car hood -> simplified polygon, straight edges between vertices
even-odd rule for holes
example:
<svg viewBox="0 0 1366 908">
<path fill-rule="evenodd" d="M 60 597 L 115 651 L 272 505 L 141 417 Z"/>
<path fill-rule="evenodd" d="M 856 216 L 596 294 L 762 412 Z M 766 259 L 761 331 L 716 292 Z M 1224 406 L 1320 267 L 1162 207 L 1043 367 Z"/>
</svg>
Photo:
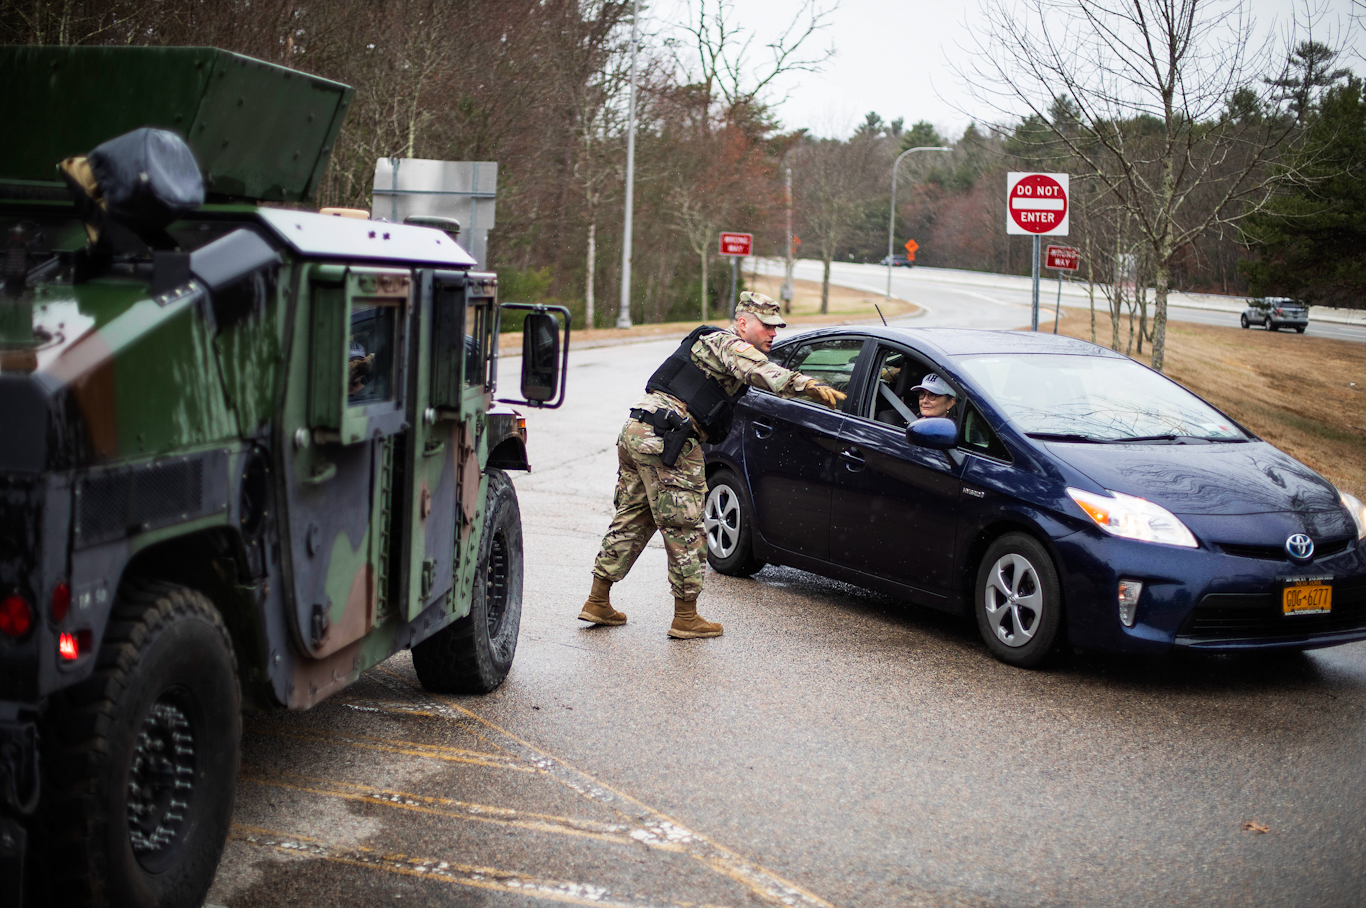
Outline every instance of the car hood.
<svg viewBox="0 0 1366 908">
<path fill-rule="evenodd" d="M 1241 443 L 1143 445 L 1048 443 L 1050 452 L 1104 488 L 1147 499 L 1178 515 L 1228 516 L 1266 514 L 1346 514 L 1336 489 L 1311 469 L 1263 441 Z"/>
</svg>

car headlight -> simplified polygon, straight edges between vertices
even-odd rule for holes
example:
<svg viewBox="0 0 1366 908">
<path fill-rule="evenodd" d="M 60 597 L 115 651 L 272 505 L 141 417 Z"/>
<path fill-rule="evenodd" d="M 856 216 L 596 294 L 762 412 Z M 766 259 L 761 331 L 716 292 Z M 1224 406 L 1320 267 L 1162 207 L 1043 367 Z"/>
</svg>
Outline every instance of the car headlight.
<svg viewBox="0 0 1366 908">
<path fill-rule="evenodd" d="M 1366 507 L 1361 500 L 1352 495 L 1339 490 L 1340 498 L 1355 523 L 1358 539 L 1366 538 Z"/>
<path fill-rule="evenodd" d="M 1111 491 L 1108 497 L 1068 487 L 1067 492 L 1083 511 L 1105 532 L 1123 538 L 1186 547 L 1197 547 L 1197 541 L 1188 528 L 1174 515 L 1160 506 L 1141 498 Z"/>
</svg>

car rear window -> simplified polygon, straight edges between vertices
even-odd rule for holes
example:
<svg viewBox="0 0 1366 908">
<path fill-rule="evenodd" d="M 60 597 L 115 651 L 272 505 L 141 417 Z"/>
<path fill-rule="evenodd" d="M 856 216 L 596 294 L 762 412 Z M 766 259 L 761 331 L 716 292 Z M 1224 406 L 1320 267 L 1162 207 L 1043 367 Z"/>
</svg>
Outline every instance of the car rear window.
<svg viewBox="0 0 1366 908">
<path fill-rule="evenodd" d="M 808 376 L 822 380 L 837 390 L 843 391 L 847 389 L 855 364 L 863 345 L 862 339 L 836 338 L 826 338 L 801 345 L 787 363 L 787 367 Z"/>
<path fill-rule="evenodd" d="M 1178 442 L 1191 439 L 1214 441 L 1245 441 L 1248 437 L 1226 417 L 1180 385 L 1126 358 L 1045 354 L 991 354 L 960 357 L 956 363 L 992 401 L 1004 417 L 1025 434 L 1069 440 L 1105 442 L 1136 440 Z"/>
</svg>

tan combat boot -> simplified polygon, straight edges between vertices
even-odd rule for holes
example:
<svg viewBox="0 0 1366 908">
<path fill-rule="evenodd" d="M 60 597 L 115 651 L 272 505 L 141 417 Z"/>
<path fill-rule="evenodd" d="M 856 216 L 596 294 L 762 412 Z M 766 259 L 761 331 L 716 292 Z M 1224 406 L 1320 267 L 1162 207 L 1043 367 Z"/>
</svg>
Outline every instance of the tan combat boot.
<svg viewBox="0 0 1366 908">
<path fill-rule="evenodd" d="M 624 613 L 616 610 L 610 605 L 609 596 L 611 582 L 594 575 L 590 594 L 578 618 L 596 624 L 614 626 L 626 623 L 627 617 Z"/>
<path fill-rule="evenodd" d="M 695 600 L 689 602 L 675 597 L 675 615 L 668 633 L 669 637 L 683 639 L 713 637 L 722 636 L 723 628 L 720 623 L 708 622 L 697 614 Z"/>
</svg>

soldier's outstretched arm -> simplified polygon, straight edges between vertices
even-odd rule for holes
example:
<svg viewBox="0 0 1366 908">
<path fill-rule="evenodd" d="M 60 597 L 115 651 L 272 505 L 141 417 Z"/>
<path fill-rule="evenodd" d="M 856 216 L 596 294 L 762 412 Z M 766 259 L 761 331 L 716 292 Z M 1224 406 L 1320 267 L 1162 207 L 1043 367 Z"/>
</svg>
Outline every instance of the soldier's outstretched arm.
<svg viewBox="0 0 1366 908">
<path fill-rule="evenodd" d="M 748 385 L 766 390 L 785 398 L 790 398 L 802 394 L 833 408 L 846 396 L 819 380 L 771 362 L 766 355 L 751 344 L 729 332 L 717 332 L 700 338 L 693 348 L 693 355 L 711 368 L 724 372 Z"/>
</svg>

